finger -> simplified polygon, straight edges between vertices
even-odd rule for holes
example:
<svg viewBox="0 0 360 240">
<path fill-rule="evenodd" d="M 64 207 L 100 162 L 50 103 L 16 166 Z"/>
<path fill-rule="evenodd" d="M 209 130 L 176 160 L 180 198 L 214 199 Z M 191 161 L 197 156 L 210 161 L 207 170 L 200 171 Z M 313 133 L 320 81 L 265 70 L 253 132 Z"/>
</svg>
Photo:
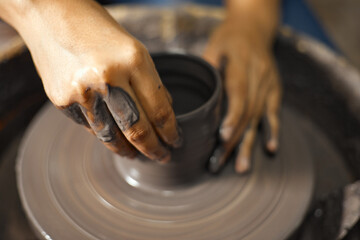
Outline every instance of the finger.
<svg viewBox="0 0 360 240">
<path fill-rule="evenodd" d="M 169 93 L 162 83 L 158 74 L 155 69 L 154 65 L 150 61 L 149 65 L 145 66 L 143 70 L 133 74 L 131 81 L 133 89 L 139 101 L 149 120 L 159 137 L 167 144 L 174 147 L 179 147 L 182 142 L 181 136 L 179 134 L 178 127 L 173 109 L 169 100 Z"/>
<path fill-rule="evenodd" d="M 259 62 L 257 58 L 252 57 L 250 61 L 248 71 L 247 78 L 246 82 L 248 82 L 246 90 L 247 91 L 247 95 L 242 115 L 238 118 L 239 120 L 230 138 L 226 143 L 228 151 L 232 151 L 235 146 L 239 141 L 245 130 L 253 118 L 259 118 L 263 112 L 265 97 L 268 90 L 268 86 L 265 81 L 262 80 L 266 77 L 266 72 L 262 66 Z M 266 83 L 262 84 L 264 82 Z"/>
<path fill-rule="evenodd" d="M 59 107 L 60 110 L 68 117 L 78 124 L 83 125 L 88 132 L 94 135 L 95 135 L 81 109 L 79 104 L 78 103 L 74 103 L 66 107 Z"/>
<path fill-rule="evenodd" d="M 245 109 L 245 104 L 247 103 L 248 85 L 248 66 L 247 61 L 242 61 L 241 58 L 232 57 L 228 59 L 228 64 L 225 69 L 225 88 L 227 95 L 228 106 L 226 115 L 220 128 L 220 136 L 223 141 L 229 141 L 233 135 L 237 126 L 238 126 Z"/>
<path fill-rule="evenodd" d="M 226 161 L 232 152 L 234 148 L 238 142 L 245 128 L 248 124 L 248 119 L 245 119 L 245 121 L 242 121 L 235 130 L 235 131 L 231 138 L 226 142 L 221 141 L 218 145 L 217 147 L 210 158 L 208 167 L 210 172 L 215 173 L 221 170 L 221 168 L 225 165 Z"/>
<path fill-rule="evenodd" d="M 246 106 L 240 120 L 234 129 L 228 141 L 224 141 L 215 151 L 209 162 L 210 163 L 209 167 L 210 171 L 215 172 L 222 168 L 221 167 L 226 161 L 239 141 L 250 121 L 253 121 L 250 119 L 259 119 L 262 113 L 264 105 L 264 101 L 268 87 L 266 84 L 260 86 L 261 81 L 266 75 L 266 71 L 259 71 L 258 68 L 259 65 L 257 61 L 252 60 L 250 64 L 247 82 L 252 83 L 248 85 L 247 90 L 248 94 L 247 99 Z"/>
<path fill-rule="evenodd" d="M 208 43 L 203 54 L 203 58 L 211 64 L 216 68 L 219 68 L 220 66 L 220 62 L 222 55 L 222 48 L 223 44 L 221 44 L 221 35 L 219 31 L 215 31 Z"/>
<path fill-rule="evenodd" d="M 170 160 L 170 153 L 160 142 L 155 132 L 150 124 L 146 115 L 134 93 L 130 86 L 116 87 L 108 86 L 108 95 L 106 99 L 106 103 L 118 126 L 128 141 L 142 153 L 149 158 L 153 160 L 157 160 L 162 162 L 166 162 Z"/>
<path fill-rule="evenodd" d="M 163 85 L 164 88 L 166 92 L 168 100 L 171 106 L 172 106 L 173 102 L 173 99 L 171 95 L 165 86 Z"/>
<path fill-rule="evenodd" d="M 265 121 L 268 126 L 269 132 L 266 136 L 266 146 L 267 150 L 271 153 L 275 153 L 276 152 L 278 148 L 279 128 L 279 112 L 281 101 L 281 89 L 280 85 L 278 81 L 278 76 L 276 72 L 272 74 L 272 76 L 274 80 L 274 83 L 269 92 L 267 97 L 266 108 L 266 115 L 265 117 L 266 121 Z"/>
<path fill-rule="evenodd" d="M 251 122 L 250 127 L 245 131 L 243 139 L 240 145 L 239 146 L 239 151 L 235 161 L 235 168 L 236 172 L 240 173 L 244 173 L 250 170 L 251 164 L 251 155 L 253 144 L 255 140 L 257 130 L 258 120 L 259 119 L 253 119 Z"/>
<path fill-rule="evenodd" d="M 229 119 L 229 113 L 231 121 L 225 119 L 222 125 L 220 131 L 222 142 L 215 150 L 209 161 L 209 170 L 212 172 L 216 172 L 220 170 L 232 152 L 234 148 L 238 142 L 243 133 L 245 129 L 249 124 L 249 120 L 251 116 L 253 109 L 251 108 L 247 108 L 246 105 L 248 105 L 248 93 L 253 92 L 255 88 L 253 82 L 251 84 L 247 84 L 241 89 L 245 89 L 246 99 L 241 98 L 243 103 L 238 103 L 234 100 L 233 100 L 234 106 L 230 107 L 228 112 L 226 118 Z M 249 67 L 246 68 L 246 72 L 244 78 L 244 82 L 247 83 L 254 80 L 254 76 L 252 68 L 254 65 L 249 63 Z M 231 99 L 236 99 L 239 92 L 239 88 L 232 87 L 229 84 L 228 88 L 230 91 L 230 97 L 227 98 L 231 101 Z M 233 71 L 234 75 L 230 75 L 235 77 L 236 75 L 235 69 L 238 69 L 233 65 L 230 69 L 228 66 L 228 71 Z M 235 105 L 238 104 L 243 109 L 238 110 Z M 239 111 L 235 114 L 230 112 L 232 111 Z M 234 58 L 231 63 L 235 63 Z M 235 80 L 239 81 L 239 79 L 232 79 Z M 227 76 L 230 76 L 229 72 Z"/>
<path fill-rule="evenodd" d="M 235 164 L 235 168 L 236 172 L 243 174 L 249 171 L 251 167 L 251 154 L 257 131 L 257 127 L 261 116 L 263 114 L 266 96 L 266 92 L 268 91 L 268 86 L 269 85 L 265 84 L 259 88 L 257 98 L 258 99 L 254 100 L 255 104 L 253 106 L 253 114 L 252 114 L 249 128 L 244 132 L 242 141 L 239 146 L 239 151 L 236 157 Z"/>
<path fill-rule="evenodd" d="M 101 140 L 110 150 L 122 156 L 126 156 L 132 158 L 136 156 L 136 151 L 123 135 L 116 124 L 105 103 L 98 94 L 94 94 L 92 104 L 87 104 L 88 107 L 80 106 L 83 113 L 86 119 L 97 138 Z"/>
<path fill-rule="evenodd" d="M 59 107 L 62 112 L 68 117 L 70 118 L 78 124 L 83 125 L 87 128 L 90 128 L 90 126 L 86 118 L 82 112 L 80 107 L 78 103 L 74 103 L 70 105 L 65 107 Z"/>
</svg>

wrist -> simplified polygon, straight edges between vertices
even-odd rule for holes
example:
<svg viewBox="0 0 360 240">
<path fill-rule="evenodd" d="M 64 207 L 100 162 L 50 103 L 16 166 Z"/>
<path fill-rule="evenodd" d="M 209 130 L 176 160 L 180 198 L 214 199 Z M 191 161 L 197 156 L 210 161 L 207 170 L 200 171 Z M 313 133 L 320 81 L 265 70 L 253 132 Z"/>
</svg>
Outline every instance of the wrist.
<svg viewBox="0 0 360 240">
<path fill-rule="evenodd" d="M 278 26 L 280 14 L 279 8 L 280 0 L 226 0 L 226 10 L 227 14 L 226 21 L 231 22 L 231 24 L 242 28 L 242 29 L 246 28 L 250 31 L 257 31 L 261 34 L 265 41 L 272 43 L 274 37 Z"/>
<path fill-rule="evenodd" d="M 24 14 L 25 16 L 27 12 L 26 9 L 28 8 L 29 2 L 28 0 L 20 0 L 16 1 L 10 0 L 2 0 L 4 1 L 0 1 L 0 18 L 4 20 L 6 22 L 11 25 L 15 28 L 17 28 L 18 23 L 21 18 L 24 18 Z"/>
<path fill-rule="evenodd" d="M 83 44 L 85 45 L 94 40 L 89 36 L 93 34 L 102 35 L 115 34 L 119 32 L 124 32 L 117 22 L 106 12 L 106 10 L 93 0 L 78 0 L 74 1 L 54 0 L 0 0 L 6 2 L 13 2 L 7 5 L 0 3 L 0 10 L 11 10 L 4 15 L 4 19 L 18 31 L 30 49 L 34 46 L 40 46 L 44 42 L 61 44 L 65 48 L 69 48 L 73 45 L 74 41 L 78 41 L 77 45 Z M 73 13 L 76 8 L 76 14 Z M 91 33 L 89 28 L 91 24 Z"/>
</svg>

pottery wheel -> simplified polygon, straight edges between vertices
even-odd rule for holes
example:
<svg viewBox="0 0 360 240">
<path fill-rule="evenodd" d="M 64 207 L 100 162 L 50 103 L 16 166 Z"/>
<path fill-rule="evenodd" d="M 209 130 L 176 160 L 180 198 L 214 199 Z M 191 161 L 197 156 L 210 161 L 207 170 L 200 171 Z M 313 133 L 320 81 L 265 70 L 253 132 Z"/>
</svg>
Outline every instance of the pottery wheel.
<svg viewBox="0 0 360 240">
<path fill-rule="evenodd" d="M 253 156 L 254 161 L 252 172 L 244 176 L 236 175 L 230 163 L 220 175 L 205 174 L 202 180 L 192 185 L 166 190 L 154 190 L 142 188 L 137 182 L 128 182 L 120 176 L 116 161 L 125 160 L 116 158 L 100 142 L 53 107 L 48 104 L 34 120 L 23 141 L 17 165 L 18 186 L 24 208 L 39 238 L 46 239 L 220 239 L 268 239 L 285 239 L 300 223 L 310 202 L 313 188 L 314 173 L 311 156 L 297 113 L 287 108 L 283 108 L 282 119 L 281 149 L 273 159 L 264 153 L 260 140 L 256 144 Z"/>
</svg>

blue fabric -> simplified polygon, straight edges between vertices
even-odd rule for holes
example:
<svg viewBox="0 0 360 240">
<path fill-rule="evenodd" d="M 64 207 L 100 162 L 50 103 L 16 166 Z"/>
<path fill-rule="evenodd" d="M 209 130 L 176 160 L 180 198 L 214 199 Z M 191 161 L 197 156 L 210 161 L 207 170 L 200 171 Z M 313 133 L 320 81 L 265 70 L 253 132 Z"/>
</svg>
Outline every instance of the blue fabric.
<svg viewBox="0 0 360 240">
<path fill-rule="evenodd" d="M 325 32 L 320 23 L 316 18 L 316 17 L 312 12 L 306 3 L 302 0 L 283 0 L 282 5 L 282 23 L 286 25 L 290 26 L 297 31 L 304 33 L 311 36 L 334 50 L 338 51 L 334 44 Z"/>
<path fill-rule="evenodd" d="M 146 4 L 166 6 L 180 4 L 192 2 L 193 3 L 222 6 L 222 1 L 220 0 L 99 0 L 98 2 L 102 3 L 103 4 L 125 3 L 140 4 Z"/>
<path fill-rule="evenodd" d="M 290 26 L 297 31 L 304 33 L 311 36 L 336 51 L 338 50 L 330 39 L 325 32 L 319 22 L 306 3 L 302 0 L 282 0 L 282 23 L 286 25 Z M 173 5 L 180 4 L 186 2 L 191 2 L 201 4 L 221 6 L 223 2 L 220 0 L 99 0 L 102 4 L 121 3 L 145 4 L 158 5 Z"/>
</svg>

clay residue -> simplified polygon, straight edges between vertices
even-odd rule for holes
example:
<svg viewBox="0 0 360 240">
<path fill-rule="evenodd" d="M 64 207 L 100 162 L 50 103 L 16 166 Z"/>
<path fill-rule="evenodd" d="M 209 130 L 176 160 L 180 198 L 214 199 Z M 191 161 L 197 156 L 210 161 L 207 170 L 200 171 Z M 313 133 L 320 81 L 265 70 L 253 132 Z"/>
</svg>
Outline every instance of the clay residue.
<svg viewBox="0 0 360 240">
<path fill-rule="evenodd" d="M 107 104 L 117 124 L 122 131 L 125 131 L 135 124 L 139 120 L 140 116 L 139 117 L 139 112 L 134 101 L 126 91 L 119 87 L 108 86 L 108 95 Z"/>
</svg>

